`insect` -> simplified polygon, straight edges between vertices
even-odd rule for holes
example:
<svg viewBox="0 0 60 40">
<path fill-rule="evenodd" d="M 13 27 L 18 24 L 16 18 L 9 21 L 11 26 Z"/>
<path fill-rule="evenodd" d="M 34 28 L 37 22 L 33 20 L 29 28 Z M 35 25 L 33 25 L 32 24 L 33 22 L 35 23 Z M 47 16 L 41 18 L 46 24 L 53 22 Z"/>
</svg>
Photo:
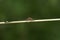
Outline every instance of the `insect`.
<svg viewBox="0 0 60 40">
<path fill-rule="evenodd" d="M 9 22 L 7 21 L 4 23 L 7 24 Z"/>
<path fill-rule="evenodd" d="M 27 20 L 34 20 L 30 17 L 28 17 Z"/>
</svg>

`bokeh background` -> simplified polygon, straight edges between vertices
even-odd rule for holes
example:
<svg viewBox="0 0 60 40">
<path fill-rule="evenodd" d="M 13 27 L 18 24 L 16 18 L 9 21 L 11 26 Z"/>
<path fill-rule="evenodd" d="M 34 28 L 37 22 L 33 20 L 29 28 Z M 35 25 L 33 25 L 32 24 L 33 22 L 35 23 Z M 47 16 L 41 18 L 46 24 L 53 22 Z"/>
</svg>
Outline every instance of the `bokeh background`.
<svg viewBox="0 0 60 40">
<path fill-rule="evenodd" d="M 26 18 L 31 17 L 34 19 L 42 19 L 55 18 L 59 18 L 60 16 L 60 0 L 0 0 L 0 21 L 8 21 L 6 20 L 10 21 L 21 20 L 26 20 Z M 39 22 L 34 23 L 30 23 L 16 24 L 12 24 L 0 25 L 0 40 L 60 40 L 60 21 L 56 21 L 52 22 L 41 22 L 37 23 Z"/>
</svg>

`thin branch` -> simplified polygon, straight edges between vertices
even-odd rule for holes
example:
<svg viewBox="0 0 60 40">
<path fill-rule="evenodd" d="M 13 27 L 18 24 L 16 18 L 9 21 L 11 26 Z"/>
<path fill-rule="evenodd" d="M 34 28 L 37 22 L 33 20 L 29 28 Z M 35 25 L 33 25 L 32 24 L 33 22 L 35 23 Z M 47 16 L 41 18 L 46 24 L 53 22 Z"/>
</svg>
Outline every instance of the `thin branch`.
<svg viewBox="0 0 60 40">
<path fill-rule="evenodd" d="M 34 20 L 29 20 L 19 21 L 15 21 L 7 22 L 9 21 L 4 22 L 0 22 L 0 24 L 8 24 L 17 23 L 21 23 L 32 22 L 40 22 L 51 21 L 60 21 L 60 18 L 56 18 L 54 19 L 46 19 Z"/>
</svg>

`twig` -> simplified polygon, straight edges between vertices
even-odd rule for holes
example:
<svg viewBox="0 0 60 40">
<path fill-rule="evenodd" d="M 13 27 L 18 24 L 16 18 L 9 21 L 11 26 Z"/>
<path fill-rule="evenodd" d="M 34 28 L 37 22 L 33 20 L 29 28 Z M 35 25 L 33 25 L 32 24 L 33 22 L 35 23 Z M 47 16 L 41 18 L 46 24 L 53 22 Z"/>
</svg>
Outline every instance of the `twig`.
<svg viewBox="0 0 60 40">
<path fill-rule="evenodd" d="M 4 22 L 0 22 L 0 24 L 8 24 L 17 23 L 21 23 L 32 22 L 40 22 L 51 21 L 60 21 L 60 18 L 56 18 L 54 19 L 46 19 L 34 20 L 29 20 L 19 21 L 15 21 L 7 22 L 9 21 Z"/>
</svg>

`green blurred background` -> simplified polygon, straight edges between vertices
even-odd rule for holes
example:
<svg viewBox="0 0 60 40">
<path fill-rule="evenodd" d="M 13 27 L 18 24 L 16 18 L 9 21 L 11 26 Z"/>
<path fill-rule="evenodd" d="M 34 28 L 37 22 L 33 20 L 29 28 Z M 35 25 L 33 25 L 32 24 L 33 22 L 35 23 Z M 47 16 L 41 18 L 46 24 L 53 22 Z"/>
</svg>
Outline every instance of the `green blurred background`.
<svg viewBox="0 0 60 40">
<path fill-rule="evenodd" d="M 0 0 L 0 21 L 8 21 L 6 20 L 11 21 L 20 20 L 24 20 L 29 17 L 32 17 L 34 19 L 42 19 L 55 18 L 59 18 L 60 16 L 60 0 Z M 60 40 L 60 21 L 57 21 L 53 22 L 43 22 L 39 23 L 41 22 L 37 23 L 39 22 L 34 23 L 30 23 L 16 24 L 12 24 L 0 25 L 0 40 Z"/>
</svg>

